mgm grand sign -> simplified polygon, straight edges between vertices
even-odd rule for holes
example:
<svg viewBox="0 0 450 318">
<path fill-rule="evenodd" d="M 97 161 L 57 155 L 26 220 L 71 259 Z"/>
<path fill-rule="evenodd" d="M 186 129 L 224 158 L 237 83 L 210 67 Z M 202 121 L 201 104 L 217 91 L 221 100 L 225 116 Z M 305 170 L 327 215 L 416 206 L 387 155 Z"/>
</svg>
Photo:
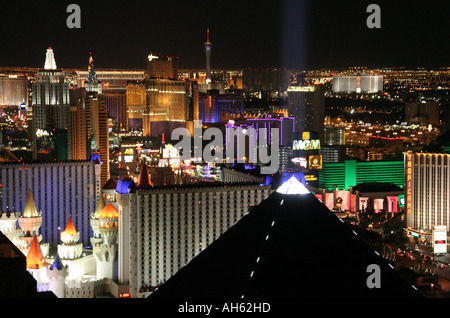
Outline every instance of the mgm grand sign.
<svg viewBox="0 0 450 318">
<path fill-rule="evenodd" d="M 302 140 L 294 140 L 293 143 L 293 150 L 316 150 L 320 149 L 320 140 L 318 139 L 311 139 L 311 137 L 310 132 L 303 132 L 302 135 Z"/>
</svg>

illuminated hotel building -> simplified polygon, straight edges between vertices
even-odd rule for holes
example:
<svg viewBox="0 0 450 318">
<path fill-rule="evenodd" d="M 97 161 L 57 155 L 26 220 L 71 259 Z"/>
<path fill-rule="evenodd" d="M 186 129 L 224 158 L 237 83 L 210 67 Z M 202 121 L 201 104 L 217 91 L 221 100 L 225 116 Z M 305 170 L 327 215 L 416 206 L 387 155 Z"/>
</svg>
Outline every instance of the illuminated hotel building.
<svg viewBox="0 0 450 318">
<path fill-rule="evenodd" d="M 129 293 L 134 297 L 143 297 L 147 295 L 151 288 L 163 283 L 189 262 L 242 217 L 254 206 L 258 204 L 268 196 L 271 192 L 270 186 L 263 186 L 249 183 L 227 184 L 189 185 L 162 187 L 134 187 L 132 181 L 118 180 L 116 195 L 119 213 L 119 284 L 129 284 Z"/>
<path fill-rule="evenodd" d="M 178 58 L 170 56 L 158 54 L 155 55 L 152 53 L 148 55 L 147 63 L 146 78 L 163 78 L 178 79 Z"/>
<path fill-rule="evenodd" d="M 91 117 L 89 108 L 86 104 L 87 95 L 85 89 L 75 89 L 70 91 L 71 109 L 71 124 L 73 132 L 76 132 L 71 135 L 72 141 L 71 145 L 72 149 L 72 156 L 73 160 L 86 160 L 90 158 L 91 147 L 90 142 L 90 119 Z"/>
<path fill-rule="evenodd" d="M 160 136 L 164 133 L 169 136 L 175 128 L 180 127 L 193 128 L 193 120 L 198 114 L 198 88 L 196 82 L 181 80 L 149 78 L 144 80 L 144 86 L 146 90 L 146 95 L 147 109 L 143 114 L 143 128 L 145 136 Z"/>
<path fill-rule="evenodd" d="M 126 119 L 128 130 L 143 130 L 144 114 L 147 110 L 147 95 L 146 90 L 142 82 L 137 83 L 133 83 L 126 86 Z"/>
<path fill-rule="evenodd" d="M 100 176 L 100 165 L 90 161 L 67 161 L 63 162 L 43 163 L 24 163 L 20 162 L 0 164 L 0 210 L 4 212 L 17 212 L 25 210 L 25 197 L 31 188 L 37 209 L 42 212 L 43 217 L 41 230 L 43 241 L 55 245 L 59 243 L 61 229 L 65 227 L 70 214 L 76 227 L 83 235 L 81 239 L 82 243 L 88 244 L 90 231 L 89 216 L 95 209 L 98 197 L 101 193 Z"/>
<path fill-rule="evenodd" d="M 301 86 L 291 86 L 287 88 L 288 96 L 288 103 L 287 107 L 289 116 L 294 117 L 295 119 L 295 132 L 301 132 L 307 131 L 310 132 L 315 132 L 319 134 L 319 138 L 323 143 L 324 133 L 325 105 L 325 99 L 324 95 L 325 91 L 323 84 L 315 84 L 317 85 Z"/>
<path fill-rule="evenodd" d="M 243 97 L 239 95 L 231 94 L 215 94 L 211 92 L 207 94 L 199 94 L 199 120 L 201 120 L 205 123 L 217 123 L 222 121 L 222 112 L 229 114 L 241 114 L 243 109 Z"/>
<path fill-rule="evenodd" d="M 95 70 L 96 77 L 102 84 L 101 88 L 107 110 L 110 117 L 114 118 L 121 127 L 126 130 L 128 130 L 126 112 L 126 100 L 127 102 L 126 89 L 127 83 L 135 81 L 142 81 L 145 77 L 145 71 L 119 70 Z M 80 88 L 84 87 L 86 81 L 89 75 L 89 71 L 83 70 L 76 70 L 77 78 L 77 87 Z"/>
<path fill-rule="evenodd" d="M 234 151 L 234 159 L 243 162 L 257 164 L 261 164 L 259 154 L 259 148 L 268 147 L 268 153 L 272 153 L 271 150 L 273 145 L 280 147 L 278 155 L 281 159 L 284 155 L 283 151 L 285 147 L 292 148 L 292 145 L 294 133 L 295 119 L 291 117 L 273 117 L 270 115 L 264 118 L 248 118 L 240 120 L 231 120 L 225 124 L 226 152 L 227 160 L 232 160 L 228 156 Z M 275 129 L 278 129 L 278 138 L 275 142 L 272 136 L 275 136 Z M 250 138 L 251 128 L 256 133 L 255 137 Z M 279 160 L 280 165 L 286 164 L 284 160 Z M 260 134 L 265 131 L 260 129 L 266 129 L 265 134 Z M 245 145 L 243 148 L 238 145 Z M 227 148 L 232 146 L 232 150 Z"/>
<path fill-rule="evenodd" d="M 290 83 L 291 72 L 286 68 L 244 68 L 242 78 L 244 90 L 250 95 L 253 94 L 259 94 L 265 97 L 273 97 L 284 96 Z"/>
<path fill-rule="evenodd" d="M 109 132 L 107 110 L 102 92 L 101 83 L 98 79 L 94 68 L 92 55 L 89 60 L 89 74 L 84 88 L 79 88 L 71 91 L 71 112 L 72 140 L 71 144 L 73 160 L 87 160 L 91 159 L 92 153 L 98 154 L 101 164 L 101 184 L 104 185 L 109 180 L 110 176 L 109 149 Z"/>
<path fill-rule="evenodd" d="M 366 74 L 359 75 L 334 76 L 332 83 L 332 93 L 375 93 L 383 91 L 383 76 L 378 75 Z"/>
<path fill-rule="evenodd" d="M 22 103 L 28 104 L 28 79 L 26 75 L 16 74 L 12 75 L 0 75 L 0 106 L 17 106 Z"/>
<path fill-rule="evenodd" d="M 375 182 L 386 183 L 391 183 L 401 188 L 404 188 L 404 161 L 384 161 L 362 162 L 358 162 L 355 160 L 346 160 L 345 162 L 339 163 L 324 163 L 323 169 L 319 171 L 318 180 L 319 189 L 320 188 L 331 190 L 336 186 L 337 189 L 348 190 L 358 184 Z"/>
<path fill-rule="evenodd" d="M 49 48 L 46 55 L 45 67 L 36 74 L 36 81 L 33 85 L 32 122 L 31 129 L 33 152 L 33 159 L 40 158 L 46 160 L 52 159 L 61 160 L 71 160 L 71 117 L 69 95 L 69 85 L 66 81 L 66 76 L 64 72 L 57 69 L 54 57 L 53 50 Z"/>
<path fill-rule="evenodd" d="M 434 226 L 446 226 L 448 231 L 450 224 L 449 220 L 450 202 L 449 198 L 450 188 L 450 153 L 429 153 L 423 152 L 419 153 L 405 152 L 405 180 L 406 220 L 408 228 L 419 231 L 421 230 L 430 235 Z"/>
<path fill-rule="evenodd" d="M 102 186 L 110 179 L 110 164 L 109 160 L 110 156 L 109 143 L 109 132 L 107 112 L 103 96 L 96 93 L 88 93 L 88 97 L 86 101 L 88 103 L 91 110 L 91 151 L 98 154 L 101 162 L 101 177 L 100 181 Z"/>
<path fill-rule="evenodd" d="M 139 81 L 145 79 L 145 71 L 117 70 L 100 70 L 96 69 L 96 75 L 97 79 L 102 82 L 102 90 L 104 94 L 110 91 L 125 92 L 126 90 L 126 85 L 128 81 Z M 89 75 L 89 70 L 76 70 L 77 78 L 77 88 L 83 87 Z"/>
</svg>

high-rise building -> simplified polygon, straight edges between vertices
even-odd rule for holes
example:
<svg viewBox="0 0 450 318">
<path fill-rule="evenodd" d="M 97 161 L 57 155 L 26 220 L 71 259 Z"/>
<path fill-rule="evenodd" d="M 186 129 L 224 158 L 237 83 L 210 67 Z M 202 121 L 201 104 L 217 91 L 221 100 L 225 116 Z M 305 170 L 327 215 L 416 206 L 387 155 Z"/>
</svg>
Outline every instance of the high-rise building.
<svg viewBox="0 0 450 318">
<path fill-rule="evenodd" d="M 318 134 L 321 141 L 323 144 L 324 131 L 325 109 L 325 96 L 324 98 L 325 89 L 323 84 L 315 84 L 317 85 L 301 86 L 291 86 L 287 89 L 288 95 L 288 103 L 287 107 L 289 116 L 294 117 L 295 119 L 295 132 L 314 132 Z"/>
<path fill-rule="evenodd" d="M 95 71 L 97 80 L 102 83 L 102 93 L 115 92 L 126 92 L 126 84 L 130 81 L 142 81 L 145 77 L 145 71 L 141 70 L 126 70 L 104 69 L 99 69 L 98 66 Z M 89 75 L 90 70 L 76 70 L 77 80 L 77 87 L 79 88 L 84 87 L 86 81 Z"/>
<path fill-rule="evenodd" d="M 129 293 L 135 297 L 141 297 L 147 294 L 151 289 L 167 280 L 241 218 L 254 206 L 258 204 L 270 194 L 270 187 L 252 183 L 234 184 L 177 185 L 156 187 L 139 187 L 129 180 L 118 180 L 116 195 L 119 213 L 119 284 L 129 284 Z"/>
<path fill-rule="evenodd" d="M 440 114 L 441 110 L 440 103 L 435 101 L 421 101 L 417 102 L 405 102 L 405 113 L 407 124 L 428 125 L 430 124 L 435 125 L 440 125 Z"/>
<path fill-rule="evenodd" d="M 145 77 L 145 71 L 133 70 L 99 70 L 95 70 L 95 75 L 98 81 L 102 84 L 101 89 L 109 117 L 113 118 L 121 129 L 128 130 L 126 114 L 126 87 L 129 82 L 142 81 Z M 85 87 L 91 69 L 87 70 L 76 70 L 77 78 L 77 87 L 80 88 Z"/>
<path fill-rule="evenodd" d="M 102 187 L 110 178 L 110 164 L 109 160 L 110 156 L 109 143 L 109 130 L 107 112 L 103 96 L 96 93 L 88 93 L 88 97 L 87 102 L 89 102 L 89 107 L 91 111 L 91 148 L 92 154 L 98 154 L 101 162 L 101 175 L 100 180 Z"/>
<path fill-rule="evenodd" d="M 406 152 L 404 157 L 405 195 L 406 224 L 408 228 L 412 229 L 418 232 L 423 231 L 425 235 L 431 235 L 432 231 L 435 226 L 446 226 L 447 232 L 450 227 L 449 215 L 450 207 L 449 192 L 450 194 L 450 133 L 448 132 L 439 137 L 420 152 Z"/>
<path fill-rule="evenodd" d="M 11 74 L 9 75 L 0 75 L 0 106 L 17 106 L 22 103 L 29 104 L 28 83 L 28 79 L 26 75 L 20 74 Z"/>
<path fill-rule="evenodd" d="M 101 83 L 97 78 L 96 73 L 93 67 L 92 55 L 89 60 L 89 74 L 84 88 L 78 88 L 71 91 L 71 99 L 72 135 L 72 147 L 73 159 L 80 160 L 90 160 L 93 153 L 99 154 L 99 159 L 102 164 L 101 169 L 101 184 L 104 185 L 109 180 L 110 176 L 109 149 L 109 132 L 107 111 L 101 88 Z"/>
<path fill-rule="evenodd" d="M 383 91 L 383 76 L 371 74 L 353 74 L 355 75 L 335 76 L 333 77 L 332 86 L 332 93 L 375 93 Z"/>
<path fill-rule="evenodd" d="M 71 159 L 71 117 L 69 95 L 69 85 L 66 81 L 66 76 L 63 71 L 56 69 L 56 65 L 53 51 L 50 47 L 47 51 L 44 70 L 38 71 L 36 75 L 36 81 L 33 85 L 32 118 L 31 135 L 34 159 L 51 160 L 57 160 L 58 161 Z"/>
<path fill-rule="evenodd" d="M 71 145 L 72 149 L 72 156 L 73 160 L 86 160 L 90 159 L 91 149 L 91 111 L 89 108 L 89 103 L 86 102 L 87 98 L 86 90 L 81 88 L 82 89 L 75 89 L 70 91 L 71 113 L 71 118 L 72 122 L 71 125 L 73 133 L 72 134 L 72 141 Z"/>
<path fill-rule="evenodd" d="M 335 188 L 342 190 L 347 190 L 361 183 L 370 183 L 374 182 L 385 183 L 391 183 L 401 188 L 404 188 L 404 161 L 383 161 L 361 162 L 354 160 L 346 160 L 345 162 L 333 163 L 324 163 L 323 169 L 319 171 L 318 178 L 318 184 L 319 188 L 331 190 Z"/>
<path fill-rule="evenodd" d="M 198 116 L 198 91 L 196 83 L 191 81 L 183 80 L 149 78 L 144 80 L 144 85 L 146 92 L 146 102 L 147 109 L 143 114 L 143 128 L 145 136 L 161 136 L 163 133 L 170 136 L 173 130 L 178 127 L 182 127 L 189 128 L 194 126 L 190 124 L 194 121 L 194 116 Z"/>
<path fill-rule="evenodd" d="M 201 120 L 205 123 L 217 123 L 222 121 L 222 112 L 229 114 L 233 114 L 237 115 L 242 113 L 243 109 L 243 96 L 235 94 L 219 94 L 212 92 L 206 94 L 199 94 L 199 120 Z"/>
<path fill-rule="evenodd" d="M 248 95 L 256 94 L 262 97 L 275 97 L 284 96 L 290 84 L 290 80 L 291 72 L 286 68 L 247 68 L 243 70 L 243 87 Z"/>
<path fill-rule="evenodd" d="M 100 176 L 100 165 L 90 161 L 66 161 L 64 162 L 42 163 L 25 163 L 21 162 L 0 164 L 0 210 L 5 213 L 24 212 L 26 205 L 26 195 L 31 189 L 37 210 L 42 212 L 43 217 L 40 231 L 43 241 L 56 245 L 59 241 L 60 232 L 66 225 L 70 214 L 76 227 L 82 233 L 81 242 L 88 245 L 90 232 L 89 221 L 89 214 L 94 212 L 98 197 L 101 193 Z"/>
<path fill-rule="evenodd" d="M 178 79 L 178 57 L 169 56 L 160 54 L 153 55 L 153 52 L 147 56 L 147 63 L 146 78 L 161 78 Z"/>
<path fill-rule="evenodd" d="M 103 90 L 103 96 L 108 113 L 108 117 L 114 119 L 114 120 L 120 128 L 124 130 L 128 130 L 127 119 L 126 105 L 127 97 L 124 92 L 114 91 L 109 90 L 107 91 Z"/>
<path fill-rule="evenodd" d="M 144 130 L 144 112 L 148 111 L 147 100 L 147 93 L 143 81 L 138 83 L 131 83 L 127 85 L 126 90 L 126 121 L 128 130 Z"/>
<path fill-rule="evenodd" d="M 320 150 L 320 154 L 322 155 L 324 163 L 335 163 L 343 161 L 345 157 L 345 131 L 343 128 L 339 128 L 328 126 L 324 127 L 324 140 Z"/>
</svg>

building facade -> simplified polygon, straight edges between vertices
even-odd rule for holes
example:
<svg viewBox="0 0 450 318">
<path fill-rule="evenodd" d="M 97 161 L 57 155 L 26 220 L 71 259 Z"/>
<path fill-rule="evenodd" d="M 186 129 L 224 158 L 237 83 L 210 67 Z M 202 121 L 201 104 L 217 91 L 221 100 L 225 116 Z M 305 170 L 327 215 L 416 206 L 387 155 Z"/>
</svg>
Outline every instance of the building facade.
<svg viewBox="0 0 450 318">
<path fill-rule="evenodd" d="M 370 74 L 353 74 L 355 75 L 337 76 L 333 76 L 332 87 L 332 93 L 375 93 L 383 91 L 383 76 Z"/>
<path fill-rule="evenodd" d="M 57 245 L 61 230 L 65 228 L 69 215 L 72 215 L 73 222 L 82 234 L 81 243 L 89 244 L 90 227 L 89 222 L 89 216 L 95 209 L 98 197 L 101 193 L 100 178 L 100 165 L 87 161 L 69 161 L 53 163 L 6 163 L 0 165 L 0 209 L 4 212 L 15 212 L 24 211 L 26 202 L 26 195 L 31 188 L 37 208 L 43 215 L 41 231 L 44 242 Z"/>
<path fill-rule="evenodd" d="M 56 64 L 54 58 L 53 50 L 50 47 L 47 51 L 45 67 L 36 74 L 36 81 L 33 85 L 32 115 L 31 136 L 32 140 L 33 158 L 35 159 L 54 160 L 71 160 L 71 119 L 69 89 L 69 85 L 66 81 L 66 76 L 63 71 L 56 69 Z"/>
<path fill-rule="evenodd" d="M 17 106 L 22 103 L 28 104 L 28 79 L 26 75 L 18 74 L 12 74 L 10 75 L 0 75 L 0 106 Z"/>
<path fill-rule="evenodd" d="M 147 64 L 146 77 L 151 78 L 163 78 L 178 79 L 178 58 L 176 57 L 159 54 L 154 54 L 152 53 L 148 55 Z"/>
<path fill-rule="evenodd" d="M 289 116 L 294 117 L 295 119 L 295 132 L 302 132 L 306 131 L 311 132 L 315 132 L 319 134 L 319 138 L 323 143 L 324 133 L 325 107 L 325 96 L 324 98 L 325 89 L 323 84 L 315 84 L 317 85 L 301 86 L 291 86 L 287 88 L 288 98 L 288 103 L 287 108 Z"/>
<path fill-rule="evenodd" d="M 255 184 L 247 184 L 193 185 L 140 189 L 136 188 L 134 192 L 120 180 L 117 186 L 116 196 L 119 209 L 119 284 L 129 284 L 131 296 L 141 297 L 154 288 L 168 279 L 247 213 L 254 206 L 258 204 L 268 196 L 271 192 L 270 186 L 262 186 Z"/>
<path fill-rule="evenodd" d="M 323 169 L 319 171 L 318 178 L 318 187 L 324 189 L 331 190 L 335 188 L 343 190 L 348 190 L 358 184 L 366 182 L 382 182 L 391 183 L 403 189 L 404 187 L 404 161 L 385 161 L 363 162 L 358 162 L 355 160 L 348 160 L 338 163 L 324 163 Z"/>
<path fill-rule="evenodd" d="M 449 198 L 450 188 L 450 153 L 420 153 L 406 152 L 404 166 L 405 183 L 406 217 L 407 227 L 418 231 L 422 230 L 426 233 L 430 234 L 435 226 L 446 226 L 448 232 L 450 224 L 449 220 L 450 202 Z"/>
</svg>

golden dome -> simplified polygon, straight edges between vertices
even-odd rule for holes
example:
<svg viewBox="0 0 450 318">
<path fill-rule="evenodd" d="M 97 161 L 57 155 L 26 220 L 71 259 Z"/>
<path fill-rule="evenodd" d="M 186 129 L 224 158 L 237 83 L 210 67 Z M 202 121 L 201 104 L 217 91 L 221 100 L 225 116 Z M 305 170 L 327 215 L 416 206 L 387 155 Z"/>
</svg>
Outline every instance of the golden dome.
<svg viewBox="0 0 450 318">
<path fill-rule="evenodd" d="M 29 189 L 29 190 L 25 206 L 22 217 L 28 218 L 39 217 L 40 215 L 37 210 L 33 195 L 31 189 Z"/>
</svg>

